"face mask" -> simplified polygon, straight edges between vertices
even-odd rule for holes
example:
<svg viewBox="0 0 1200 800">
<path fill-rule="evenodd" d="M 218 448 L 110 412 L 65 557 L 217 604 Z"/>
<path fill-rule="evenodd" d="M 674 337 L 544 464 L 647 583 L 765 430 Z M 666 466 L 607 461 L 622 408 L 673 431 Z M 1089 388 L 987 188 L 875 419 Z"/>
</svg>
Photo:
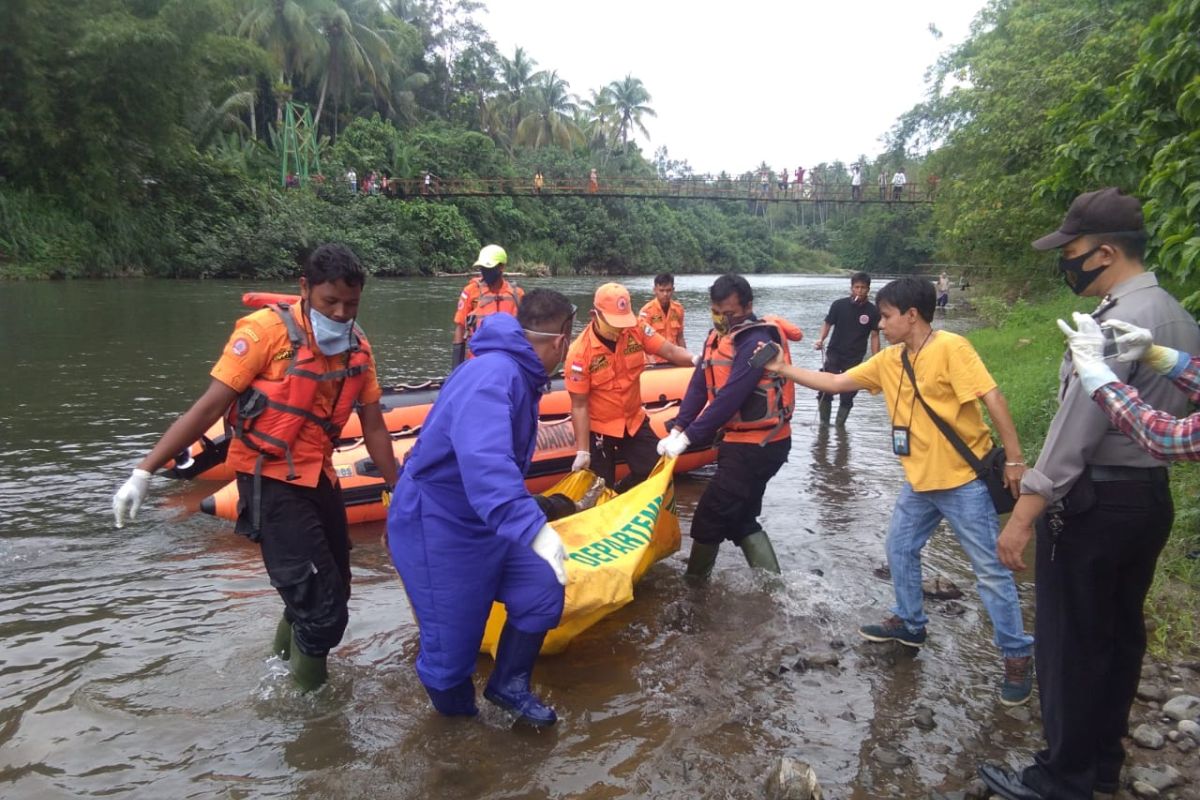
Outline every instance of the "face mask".
<svg viewBox="0 0 1200 800">
<path fill-rule="evenodd" d="M 489 287 L 498 284 L 501 278 L 499 267 L 494 267 L 490 268 L 486 267 L 481 267 L 480 270 L 481 276 L 483 280 Z"/>
<path fill-rule="evenodd" d="M 1083 265 L 1089 257 L 1098 251 L 1101 247 L 1097 247 L 1073 258 L 1060 257 L 1058 265 L 1067 286 L 1077 295 L 1082 295 L 1088 286 L 1110 265 L 1106 265 L 1091 271 L 1083 271 Z"/>
<path fill-rule="evenodd" d="M 719 335 L 726 335 L 735 327 L 745 321 L 749 317 L 746 315 L 736 317 L 724 314 L 719 314 L 715 312 L 711 312 L 713 327 Z"/>
<path fill-rule="evenodd" d="M 309 317 L 317 347 L 323 355 L 330 356 L 340 354 L 350 348 L 350 333 L 353 326 L 353 320 L 338 322 L 330 319 L 315 309 L 309 307 Z"/>
</svg>

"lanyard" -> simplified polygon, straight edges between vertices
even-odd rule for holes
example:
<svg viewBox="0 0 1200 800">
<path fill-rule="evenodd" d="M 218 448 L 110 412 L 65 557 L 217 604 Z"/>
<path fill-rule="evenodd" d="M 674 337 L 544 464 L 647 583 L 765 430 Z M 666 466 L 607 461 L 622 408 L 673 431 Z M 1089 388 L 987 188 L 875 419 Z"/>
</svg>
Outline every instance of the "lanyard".
<svg viewBox="0 0 1200 800">
<path fill-rule="evenodd" d="M 896 413 L 900 395 L 905 378 L 906 370 L 901 369 L 896 396 L 894 402 L 891 416 L 893 425 L 897 425 Z M 932 328 L 925 338 L 911 361 L 914 372 L 914 380 L 915 378 L 915 364 L 932 334 Z M 908 420 L 910 427 L 916 400 L 916 387 L 914 382 L 913 395 L 910 404 L 909 418 Z"/>
</svg>

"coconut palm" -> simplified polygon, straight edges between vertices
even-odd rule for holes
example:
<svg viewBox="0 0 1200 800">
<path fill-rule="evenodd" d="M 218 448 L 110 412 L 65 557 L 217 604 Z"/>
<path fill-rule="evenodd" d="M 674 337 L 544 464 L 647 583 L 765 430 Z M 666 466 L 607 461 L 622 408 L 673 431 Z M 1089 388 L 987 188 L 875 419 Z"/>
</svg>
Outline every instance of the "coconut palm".
<svg viewBox="0 0 1200 800">
<path fill-rule="evenodd" d="M 326 43 L 316 25 L 316 14 L 328 4 L 329 0 L 249 0 L 247 11 L 239 22 L 238 35 L 258 43 L 268 52 L 279 71 L 279 78 L 275 88 L 277 99 L 277 124 L 281 125 L 284 96 L 289 96 L 295 76 L 308 74 L 312 68 L 324 55 Z"/>
<path fill-rule="evenodd" d="M 583 136 L 574 120 L 578 106 L 569 92 L 569 84 L 557 75 L 557 70 L 543 75 L 541 80 L 534 86 L 531 110 L 518 124 L 514 140 L 515 144 L 539 148 L 548 144 L 555 144 L 565 149 L 583 141 Z"/>
<path fill-rule="evenodd" d="M 377 94 L 385 93 L 391 80 L 388 66 L 393 58 L 386 31 L 375 27 L 381 8 L 377 0 L 336 0 L 318 12 L 317 17 L 319 28 L 326 42 L 326 57 L 323 61 L 318 103 L 313 122 L 314 128 L 319 130 L 320 120 L 327 97 L 343 99 L 365 84 Z"/>
<path fill-rule="evenodd" d="M 643 116 L 656 117 L 656 113 L 648 104 L 652 99 L 641 80 L 628 74 L 625 78 L 619 81 L 614 81 L 607 86 L 617 117 L 617 130 L 622 142 L 622 149 L 627 151 L 628 137 L 631 129 L 635 128 L 649 139 L 649 134 L 642 120 Z"/>
<path fill-rule="evenodd" d="M 577 117 L 589 148 L 594 151 L 608 151 L 608 145 L 616 130 L 616 112 L 609 86 L 598 90 L 591 90 L 591 97 L 580 102 L 580 112 Z"/>
</svg>

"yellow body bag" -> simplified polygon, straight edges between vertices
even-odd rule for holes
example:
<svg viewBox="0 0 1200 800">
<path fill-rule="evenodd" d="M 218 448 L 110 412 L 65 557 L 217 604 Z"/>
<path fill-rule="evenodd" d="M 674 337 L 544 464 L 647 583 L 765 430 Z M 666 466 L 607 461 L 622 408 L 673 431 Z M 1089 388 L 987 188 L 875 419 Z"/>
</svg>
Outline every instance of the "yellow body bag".
<svg viewBox="0 0 1200 800">
<path fill-rule="evenodd" d="M 654 563 L 677 551 L 680 546 L 681 536 L 674 498 L 673 463 L 663 458 L 645 482 L 620 495 L 607 489 L 594 507 L 556 521 L 552 524 L 562 538 L 567 555 L 566 564 L 567 580 L 564 609 L 559 625 L 548 633 L 541 652 L 547 654 L 562 652 L 574 637 L 601 619 L 632 601 L 634 585 Z M 596 477 L 586 470 L 570 474 L 544 494 L 561 493 L 578 502 Z M 494 656 L 506 615 L 503 603 L 493 603 L 480 650 Z"/>
</svg>

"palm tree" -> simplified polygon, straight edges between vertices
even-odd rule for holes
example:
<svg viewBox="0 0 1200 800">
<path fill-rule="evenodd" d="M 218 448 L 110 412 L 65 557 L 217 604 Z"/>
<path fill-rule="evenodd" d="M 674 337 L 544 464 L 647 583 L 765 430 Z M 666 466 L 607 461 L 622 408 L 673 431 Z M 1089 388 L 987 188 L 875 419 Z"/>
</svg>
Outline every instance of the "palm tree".
<svg viewBox="0 0 1200 800">
<path fill-rule="evenodd" d="M 605 87 L 598 91 L 591 89 L 591 98 L 580 102 L 579 124 L 584 134 L 590 150 L 607 152 L 609 139 L 616 132 L 616 110 L 609 87 Z"/>
<path fill-rule="evenodd" d="M 621 138 L 623 151 L 627 149 L 628 138 L 631 128 L 635 128 L 649 139 L 649 133 L 642 121 L 643 116 L 656 117 L 656 113 L 648 104 L 652 99 L 640 79 L 628 74 L 624 79 L 610 83 L 608 89 L 611 94 L 611 99 L 617 115 L 617 129 Z"/>
<path fill-rule="evenodd" d="M 583 141 L 583 136 L 573 119 L 578 107 L 572 95 L 568 92 L 569 84 L 558 76 L 556 70 L 543 75 L 541 81 L 534 87 L 531 111 L 519 122 L 513 143 L 539 148 L 548 144 L 553 144 L 566 148 Z"/>
<path fill-rule="evenodd" d="M 279 79 L 276 86 L 277 103 L 276 116 L 277 124 L 282 126 L 283 95 L 290 95 L 294 76 L 306 74 L 324 56 L 325 42 L 315 24 L 316 13 L 327 4 L 329 0 L 249 0 L 249 6 L 238 27 L 238 35 L 259 43 L 270 55 L 279 70 Z"/>
<path fill-rule="evenodd" d="M 374 26 L 381 8 L 377 0 L 336 0 L 318 13 L 319 28 L 327 44 L 317 108 L 313 121 L 314 129 L 319 130 L 320 120 L 327 97 L 331 93 L 337 99 L 344 98 L 364 83 L 377 93 L 384 93 L 388 87 L 390 76 L 387 68 L 392 58 L 391 49 L 385 32 Z"/>
</svg>

